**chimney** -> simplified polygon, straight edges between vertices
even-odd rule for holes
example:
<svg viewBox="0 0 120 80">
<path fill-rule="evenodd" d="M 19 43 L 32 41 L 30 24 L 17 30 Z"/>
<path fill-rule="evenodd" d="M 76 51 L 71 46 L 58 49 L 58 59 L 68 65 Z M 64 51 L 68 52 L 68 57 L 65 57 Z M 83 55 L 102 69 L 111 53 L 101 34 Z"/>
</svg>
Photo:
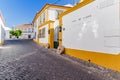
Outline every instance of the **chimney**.
<svg viewBox="0 0 120 80">
<path fill-rule="evenodd" d="M 85 0 L 80 0 L 80 3 L 84 1 Z"/>
</svg>

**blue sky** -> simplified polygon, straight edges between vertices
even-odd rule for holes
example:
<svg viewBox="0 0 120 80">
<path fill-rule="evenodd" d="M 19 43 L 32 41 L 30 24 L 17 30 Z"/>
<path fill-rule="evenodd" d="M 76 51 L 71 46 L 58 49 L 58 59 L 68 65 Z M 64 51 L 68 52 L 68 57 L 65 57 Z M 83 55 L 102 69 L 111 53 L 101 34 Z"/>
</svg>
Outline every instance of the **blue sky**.
<svg viewBox="0 0 120 80">
<path fill-rule="evenodd" d="M 5 19 L 6 23 L 7 26 L 10 27 L 16 26 L 22 24 L 27 23 L 31 23 L 37 11 L 39 11 L 46 3 L 50 3 L 52 4 L 56 2 L 57 0 L 0 0 L 0 9 Z M 73 4 L 74 2 L 74 1 L 78 2 L 80 0 L 58 0 L 59 1 L 55 4 L 63 5 L 68 4 Z"/>
</svg>

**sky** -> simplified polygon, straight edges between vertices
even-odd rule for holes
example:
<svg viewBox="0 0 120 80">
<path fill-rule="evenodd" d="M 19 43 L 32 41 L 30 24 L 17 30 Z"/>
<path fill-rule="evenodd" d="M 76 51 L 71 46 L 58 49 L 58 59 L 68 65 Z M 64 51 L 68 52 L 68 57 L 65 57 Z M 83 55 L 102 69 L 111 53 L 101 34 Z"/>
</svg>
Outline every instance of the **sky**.
<svg viewBox="0 0 120 80">
<path fill-rule="evenodd" d="M 36 13 L 42 9 L 46 3 L 54 4 L 56 1 L 57 3 L 55 4 L 61 5 L 72 4 L 73 6 L 74 2 L 74 1 L 77 2 L 78 2 L 81 0 L 0 0 L 0 10 L 2 13 L 6 23 L 7 27 L 13 28 L 11 27 L 16 26 L 23 24 L 31 23 Z"/>
</svg>

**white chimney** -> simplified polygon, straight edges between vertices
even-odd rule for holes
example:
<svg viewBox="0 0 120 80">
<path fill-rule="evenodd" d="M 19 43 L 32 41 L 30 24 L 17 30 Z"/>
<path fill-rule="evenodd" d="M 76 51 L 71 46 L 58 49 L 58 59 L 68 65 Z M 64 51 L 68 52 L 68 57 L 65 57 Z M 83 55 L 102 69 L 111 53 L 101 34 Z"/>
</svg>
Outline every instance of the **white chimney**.
<svg viewBox="0 0 120 80">
<path fill-rule="evenodd" d="M 80 0 L 80 3 L 84 1 L 85 0 Z"/>
</svg>

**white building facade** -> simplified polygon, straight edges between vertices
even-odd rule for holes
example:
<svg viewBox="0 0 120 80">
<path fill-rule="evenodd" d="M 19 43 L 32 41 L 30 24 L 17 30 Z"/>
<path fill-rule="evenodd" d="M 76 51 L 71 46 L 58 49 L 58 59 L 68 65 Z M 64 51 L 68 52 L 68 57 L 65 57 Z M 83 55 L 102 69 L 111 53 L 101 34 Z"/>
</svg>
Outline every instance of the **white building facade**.
<svg viewBox="0 0 120 80">
<path fill-rule="evenodd" d="M 120 71 L 120 63 L 119 65 L 120 57 L 120 11 L 120 4 L 119 0 L 83 0 L 83 1 L 75 6 L 69 10 L 65 12 L 60 15 L 60 25 L 62 29 L 62 32 L 60 32 L 60 37 L 61 41 L 59 43 L 65 47 L 65 53 L 78 58 L 85 60 L 90 61 L 99 65 L 110 68 L 115 70 Z"/>
<path fill-rule="evenodd" d="M 37 13 L 33 21 L 34 26 L 35 30 L 36 38 L 35 36 L 35 41 L 38 42 L 38 43 L 43 45 L 48 44 L 50 45 L 50 48 L 54 48 L 55 44 L 57 44 L 58 40 L 57 38 L 59 35 L 55 35 L 56 32 L 58 34 L 59 32 L 60 31 L 55 31 L 59 24 L 58 18 L 59 20 L 58 16 L 63 12 L 72 7 L 64 6 L 50 4 L 46 4 L 41 11 Z"/>
<path fill-rule="evenodd" d="M 8 27 L 4 27 L 5 33 L 5 40 L 10 40 L 11 39 L 10 32 L 12 29 Z"/>
<path fill-rule="evenodd" d="M 35 37 L 34 33 L 34 29 L 32 25 L 33 24 L 22 24 L 22 25 L 14 27 L 14 30 L 21 30 L 22 31 L 22 35 L 18 38 L 21 39 L 33 39 Z"/>
<path fill-rule="evenodd" d="M 2 45 L 4 43 L 5 39 L 5 32 L 4 27 L 6 27 L 4 19 L 2 15 L 2 13 L 0 13 L 0 45 Z"/>
</svg>

